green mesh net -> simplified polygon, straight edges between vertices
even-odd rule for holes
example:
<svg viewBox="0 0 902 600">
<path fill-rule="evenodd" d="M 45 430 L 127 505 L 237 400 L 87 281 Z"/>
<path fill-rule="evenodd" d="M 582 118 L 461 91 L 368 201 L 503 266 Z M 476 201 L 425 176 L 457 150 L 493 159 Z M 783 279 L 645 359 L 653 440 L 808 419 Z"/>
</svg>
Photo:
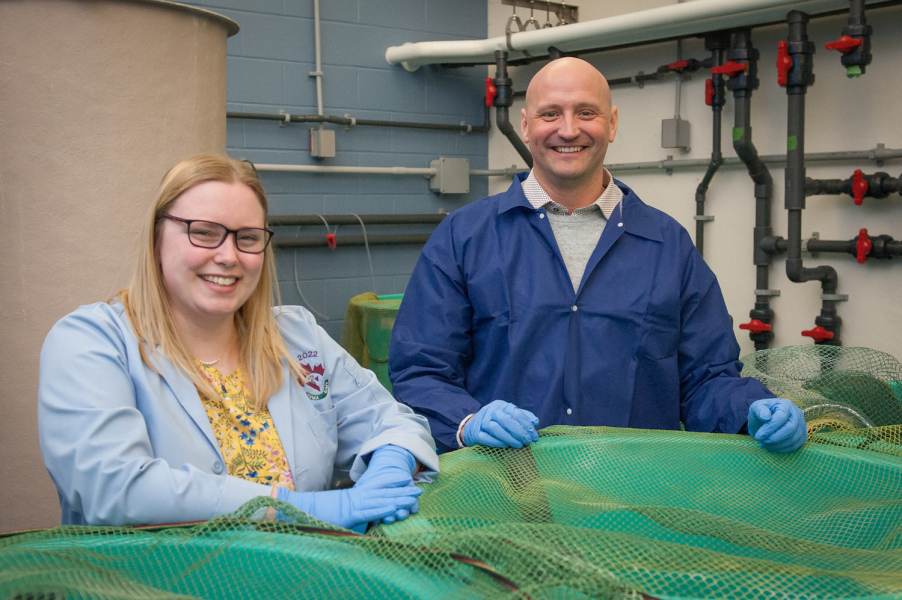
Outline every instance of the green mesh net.
<svg viewBox="0 0 902 600">
<path fill-rule="evenodd" d="M 391 392 L 392 388 L 388 373 L 388 355 L 391 332 L 401 301 L 402 294 L 378 296 L 374 293 L 365 293 L 353 297 L 349 303 L 343 323 L 340 341 L 341 346 L 363 366 L 373 371 L 383 386 Z"/>
<path fill-rule="evenodd" d="M 786 347 L 756 352 L 743 358 L 743 375 L 757 378 L 776 394 L 793 400 L 804 411 L 809 432 L 825 430 L 837 430 L 902 424 L 902 364 L 889 354 L 866 348 L 806 345 Z"/>
<path fill-rule="evenodd" d="M 67 527 L 0 538 L 0 597 L 7 598 L 547 598 L 676 598 L 773 599 L 830 598 L 885 599 L 902 597 L 902 426 L 814 434 L 800 451 L 782 456 L 763 451 L 747 436 L 602 428 L 547 427 L 538 443 L 524 449 L 467 448 L 441 456 L 442 475 L 421 496 L 419 513 L 402 522 L 376 527 L 363 537 L 313 520 L 285 505 L 278 505 L 284 522 L 255 521 L 274 500 L 259 498 L 230 516 L 195 525 L 152 529 Z"/>
<path fill-rule="evenodd" d="M 522 449 L 468 448 L 441 455 L 441 475 L 421 496 L 419 513 L 402 522 L 374 527 L 364 536 L 325 524 L 267 497 L 253 500 L 234 514 L 199 524 L 149 528 L 64 527 L 0 537 L 0 599 L 124 598 L 414 598 L 571 599 L 596 598 L 832 599 L 882 600 L 902 598 L 902 425 L 852 427 L 849 407 L 871 421 L 889 418 L 900 398 L 875 381 L 862 382 L 862 373 L 881 382 L 898 381 L 896 371 L 878 374 L 874 355 L 855 349 L 817 349 L 788 352 L 781 360 L 779 350 L 745 359 L 780 395 L 790 395 L 810 412 L 829 403 L 843 405 L 821 414 L 827 423 L 797 453 L 775 454 L 764 451 L 749 436 L 607 428 L 552 427 L 541 430 L 539 442 Z M 280 512 L 280 521 L 262 520 L 273 506 Z"/>
</svg>

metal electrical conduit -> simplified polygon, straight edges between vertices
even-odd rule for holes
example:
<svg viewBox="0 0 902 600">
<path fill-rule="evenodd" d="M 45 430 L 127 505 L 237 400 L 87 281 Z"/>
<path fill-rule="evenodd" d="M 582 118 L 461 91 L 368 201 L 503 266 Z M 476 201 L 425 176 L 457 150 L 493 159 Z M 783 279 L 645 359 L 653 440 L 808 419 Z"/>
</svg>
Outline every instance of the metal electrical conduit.
<svg viewBox="0 0 902 600">
<path fill-rule="evenodd" d="M 385 225 L 438 224 L 448 215 L 441 213 L 435 214 L 404 214 L 336 215 L 301 215 L 271 216 L 268 220 L 269 226 L 315 226 L 350 225 Z M 406 234 L 366 235 L 364 229 L 364 235 L 337 237 L 333 235 L 331 239 L 323 235 L 286 238 L 274 237 L 273 244 L 280 248 L 298 248 L 362 246 L 412 244 L 422 245 L 427 242 L 431 234 Z"/>
<path fill-rule="evenodd" d="M 414 175 L 429 178 L 437 174 L 438 170 L 434 168 L 398 167 L 329 166 L 312 165 L 260 164 L 254 163 L 255 168 L 259 171 L 335 174 L 363 174 L 386 175 Z M 468 171 L 471 176 L 511 176 L 524 170 L 523 168 L 513 166 L 508 168 L 498 169 L 472 169 Z"/>
<path fill-rule="evenodd" d="M 254 164 L 258 171 L 334 174 L 372 174 L 432 177 L 437 174 L 437 169 L 430 168 L 400 167 L 324 166 L 316 165 Z M 872 150 L 814 153 L 805 155 L 805 162 L 860 161 L 872 160 L 880 167 L 885 160 L 902 158 L 902 149 L 886 149 L 882 143 Z M 613 172 L 663 170 L 670 171 L 684 169 L 708 168 L 711 159 L 684 159 L 674 160 L 669 158 L 661 161 L 607 164 L 606 168 Z M 515 165 L 510 167 L 498 169 L 470 169 L 470 176 L 505 176 L 510 177 L 527 169 Z M 786 154 L 776 155 L 759 156 L 760 161 L 769 164 L 785 164 Z M 737 157 L 722 158 L 721 166 L 744 166 L 742 160 Z"/>
</svg>

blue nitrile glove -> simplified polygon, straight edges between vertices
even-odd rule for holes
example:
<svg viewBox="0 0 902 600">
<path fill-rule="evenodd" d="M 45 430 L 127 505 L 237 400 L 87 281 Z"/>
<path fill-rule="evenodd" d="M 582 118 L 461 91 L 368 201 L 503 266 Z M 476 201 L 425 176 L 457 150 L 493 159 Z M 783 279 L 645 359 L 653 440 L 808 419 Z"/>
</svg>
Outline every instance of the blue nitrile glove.
<svg viewBox="0 0 902 600">
<path fill-rule="evenodd" d="M 520 448 L 538 440 L 538 435 L 534 427 L 539 423 L 538 418 L 531 412 L 521 409 L 506 401 L 496 399 L 478 411 L 463 428 L 462 439 L 466 446 L 483 445 L 494 447 L 509 447 Z"/>
<path fill-rule="evenodd" d="M 749 407 L 748 426 L 749 434 L 757 440 L 762 448 L 772 452 L 786 453 L 796 450 L 804 444 L 807 438 L 806 424 L 802 411 L 790 400 L 783 398 L 771 398 L 754 401 Z"/>
<path fill-rule="evenodd" d="M 410 452 L 403 448 L 393 445 L 386 445 L 380 447 L 373 452 L 366 470 L 356 483 L 355 488 L 379 489 L 404 487 L 414 485 L 412 475 L 416 467 L 416 460 Z M 402 520 L 418 511 L 418 501 L 409 507 L 398 509 L 395 514 L 382 518 L 384 523 L 391 523 L 397 520 Z"/>
<path fill-rule="evenodd" d="M 353 488 L 315 492 L 294 492 L 282 487 L 278 488 L 277 498 L 291 504 L 300 510 L 318 519 L 346 528 L 350 528 L 393 515 L 400 509 L 408 509 L 416 503 L 418 496 L 422 493 L 422 489 L 412 486 L 378 489 L 366 488 Z"/>
</svg>

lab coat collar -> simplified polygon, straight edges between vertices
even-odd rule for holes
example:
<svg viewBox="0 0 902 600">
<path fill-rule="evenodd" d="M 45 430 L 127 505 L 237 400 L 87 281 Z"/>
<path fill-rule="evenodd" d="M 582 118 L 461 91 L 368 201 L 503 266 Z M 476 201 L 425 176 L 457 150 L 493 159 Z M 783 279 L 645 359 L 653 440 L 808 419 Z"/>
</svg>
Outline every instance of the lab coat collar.
<svg viewBox="0 0 902 600">
<path fill-rule="evenodd" d="M 661 218 L 659 214 L 641 201 L 636 193 L 615 177 L 611 182 L 620 188 L 623 193 L 622 205 L 615 208 L 605 228 L 607 234 L 603 236 L 603 241 L 608 242 L 608 247 L 625 232 L 651 240 L 663 242 Z M 528 202 L 522 189 L 522 183 L 528 176 L 529 172 L 523 172 L 515 175 L 507 193 L 499 195 L 498 214 L 502 214 L 515 209 L 536 212 L 544 210 L 535 208 Z"/>
<path fill-rule="evenodd" d="M 219 452 L 220 448 L 212 429 L 209 419 L 197 390 L 190 378 L 179 370 L 171 361 L 160 353 L 159 348 L 157 354 L 149 357 L 156 367 L 165 383 L 170 389 L 185 410 L 215 449 Z"/>
</svg>

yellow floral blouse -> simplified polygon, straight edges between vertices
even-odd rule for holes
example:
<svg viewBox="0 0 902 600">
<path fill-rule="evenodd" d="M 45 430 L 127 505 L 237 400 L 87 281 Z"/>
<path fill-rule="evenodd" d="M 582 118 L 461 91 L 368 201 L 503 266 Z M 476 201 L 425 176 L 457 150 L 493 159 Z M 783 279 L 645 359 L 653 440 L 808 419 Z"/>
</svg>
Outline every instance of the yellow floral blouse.
<svg viewBox="0 0 902 600">
<path fill-rule="evenodd" d="M 293 479 L 283 447 L 268 410 L 254 411 L 254 403 L 245 374 L 240 366 L 231 374 L 226 377 L 216 368 L 198 363 L 205 376 L 220 393 L 219 397 L 213 398 L 201 394 L 204 407 L 226 463 L 229 475 L 268 485 L 295 489 Z"/>
</svg>

